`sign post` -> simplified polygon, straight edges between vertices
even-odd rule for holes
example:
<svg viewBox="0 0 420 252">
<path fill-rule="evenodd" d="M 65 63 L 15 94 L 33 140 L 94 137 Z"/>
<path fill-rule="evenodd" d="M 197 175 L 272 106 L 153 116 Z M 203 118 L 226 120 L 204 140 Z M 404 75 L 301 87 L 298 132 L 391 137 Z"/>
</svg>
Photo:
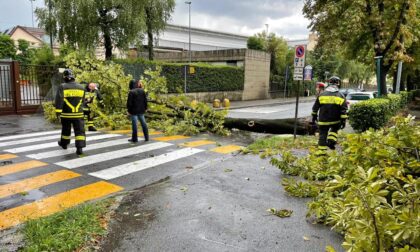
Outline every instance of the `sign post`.
<svg viewBox="0 0 420 252">
<path fill-rule="evenodd" d="M 401 77 L 402 73 L 402 64 L 403 64 L 401 60 L 398 64 L 397 77 L 396 89 L 395 92 L 394 90 L 395 94 L 399 94 L 400 92 Z"/>
<path fill-rule="evenodd" d="M 304 45 L 297 45 L 295 48 L 294 70 L 294 80 L 298 82 L 297 87 L 295 115 L 294 134 L 294 139 L 296 139 L 297 131 L 298 108 L 299 106 L 300 86 L 302 84 L 304 71 L 303 71 L 305 64 L 306 46 Z"/>
</svg>

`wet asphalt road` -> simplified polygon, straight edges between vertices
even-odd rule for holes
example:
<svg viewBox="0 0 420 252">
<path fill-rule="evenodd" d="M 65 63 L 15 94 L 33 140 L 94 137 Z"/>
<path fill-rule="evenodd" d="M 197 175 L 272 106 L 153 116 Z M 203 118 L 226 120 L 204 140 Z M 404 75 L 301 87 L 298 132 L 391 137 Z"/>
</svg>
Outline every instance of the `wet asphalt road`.
<svg viewBox="0 0 420 252">
<path fill-rule="evenodd" d="M 110 227 L 110 234 L 102 247 L 102 251 L 245 251 L 323 252 L 328 244 L 338 251 L 343 251 L 341 247 L 342 238 L 328 227 L 312 224 L 306 217 L 306 200 L 288 196 L 279 183 L 283 176 L 279 170 L 269 165 L 269 160 L 261 160 L 258 156 L 246 155 L 233 155 L 228 158 L 217 160 L 195 166 L 186 174 L 171 177 L 160 183 L 142 188 L 133 192 L 123 200 Z M 269 208 L 294 210 L 292 216 L 284 219 L 267 214 Z"/>
<path fill-rule="evenodd" d="M 260 135 L 249 133 L 235 133 L 229 137 L 220 137 L 209 135 L 201 135 L 194 138 L 170 141 L 171 145 L 165 148 L 138 154 L 130 155 L 104 162 L 100 160 L 93 164 L 70 170 L 82 176 L 72 179 L 31 190 L 26 194 L 16 194 L 0 199 L 0 211 L 16 208 L 62 193 L 91 184 L 105 181 L 89 175 L 90 173 L 121 165 L 132 163 L 142 165 L 142 160 L 184 149 L 178 144 L 210 138 L 215 144 L 202 147 L 203 151 L 192 156 L 155 166 L 151 168 L 107 181 L 111 185 L 116 185 L 134 191 L 124 199 L 111 225 L 111 232 L 103 247 L 103 251 L 325 251 L 325 246 L 331 245 L 339 251 L 342 238 L 327 227 L 311 224 L 306 218 L 306 200 L 287 196 L 279 183 L 283 175 L 279 170 L 269 165 L 268 160 L 262 160 L 257 156 L 245 156 L 235 153 L 221 154 L 210 151 L 211 148 L 232 144 L 245 146 Z M 5 185 L 41 175 L 66 170 L 64 166 L 57 165 L 57 162 L 76 160 L 73 153 L 42 159 L 45 166 L 2 176 L 0 183 Z M 7 127 L 0 129 L 0 135 L 12 137 L 16 134 L 55 128 L 43 121 L 42 117 L 11 117 L 1 121 Z M 57 146 L 40 149 L 42 144 L 55 140 L 47 140 L 38 142 L 3 146 L 2 150 L 32 146 L 40 146 L 33 150 L 17 153 L 18 157 L 13 159 L 13 164 L 30 161 L 30 154 L 57 151 Z M 134 146 L 127 144 L 120 146 L 108 147 L 87 152 L 88 156 L 117 151 L 130 153 L 131 148 L 140 148 L 144 143 Z M 266 210 L 273 207 L 279 209 L 286 208 L 294 211 L 292 217 L 284 219 L 269 215 Z M 122 135 L 107 139 L 95 140 L 91 143 L 98 144 L 119 139 L 125 140 L 127 136 Z M 310 239 L 305 241 L 304 236 Z"/>
<path fill-rule="evenodd" d="M 229 110 L 228 117 L 233 118 L 243 118 L 266 119 L 281 119 L 294 118 L 295 114 L 295 103 L 291 104 L 282 104 L 278 105 L 262 106 L 245 108 L 233 109 Z M 299 110 L 298 117 L 306 117 L 311 115 L 313 103 L 312 101 L 310 102 L 303 102 L 299 103 Z"/>
</svg>

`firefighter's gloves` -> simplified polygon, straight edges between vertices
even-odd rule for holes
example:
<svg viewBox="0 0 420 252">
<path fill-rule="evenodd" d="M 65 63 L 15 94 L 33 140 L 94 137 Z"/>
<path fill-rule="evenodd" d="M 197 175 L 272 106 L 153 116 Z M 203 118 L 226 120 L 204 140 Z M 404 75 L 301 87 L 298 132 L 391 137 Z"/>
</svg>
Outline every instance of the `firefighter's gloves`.
<svg viewBox="0 0 420 252">
<path fill-rule="evenodd" d="M 318 120 L 318 115 L 312 115 L 312 123 L 315 124 Z"/>
<path fill-rule="evenodd" d="M 341 124 L 340 129 L 344 129 L 346 126 L 346 120 L 341 120 Z"/>
</svg>

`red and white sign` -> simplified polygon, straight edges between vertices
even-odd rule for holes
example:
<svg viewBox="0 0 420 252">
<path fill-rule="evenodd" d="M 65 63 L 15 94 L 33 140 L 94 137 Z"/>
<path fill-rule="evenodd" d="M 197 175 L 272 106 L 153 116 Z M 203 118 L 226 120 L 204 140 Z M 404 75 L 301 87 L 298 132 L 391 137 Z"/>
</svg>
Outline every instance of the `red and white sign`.
<svg viewBox="0 0 420 252">
<path fill-rule="evenodd" d="M 295 54 L 294 67 L 297 68 L 303 68 L 305 65 L 305 57 L 306 49 L 305 45 L 297 45 L 295 48 Z"/>
</svg>

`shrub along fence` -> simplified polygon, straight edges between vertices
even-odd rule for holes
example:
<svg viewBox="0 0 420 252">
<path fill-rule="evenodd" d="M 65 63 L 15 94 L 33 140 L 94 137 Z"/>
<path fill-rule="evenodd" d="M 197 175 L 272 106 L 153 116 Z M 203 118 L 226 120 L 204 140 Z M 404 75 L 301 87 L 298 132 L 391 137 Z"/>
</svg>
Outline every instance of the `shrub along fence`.
<svg viewBox="0 0 420 252">
<path fill-rule="evenodd" d="M 405 108 L 416 97 L 420 97 L 420 90 L 406 92 L 404 91 L 399 94 L 389 94 L 387 97 L 383 98 L 372 99 L 354 104 L 349 111 L 349 119 L 350 123 L 354 130 L 361 132 L 368 130 L 369 128 L 378 129 L 382 128 L 389 120 L 389 119 L 397 114 L 399 110 Z"/>
<path fill-rule="evenodd" d="M 162 74 L 167 80 L 169 93 L 184 92 L 185 76 L 185 70 L 187 70 L 187 86 L 186 84 L 187 93 L 196 92 L 209 92 L 232 91 L 242 91 L 244 88 L 244 69 L 240 67 L 222 66 L 217 66 L 200 63 L 188 65 L 175 63 L 170 63 L 154 62 L 142 60 L 116 60 L 116 62 L 122 65 L 126 74 L 131 74 L 135 79 L 139 79 L 147 69 L 155 69 L 157 65 L 162 67 Z"/>
</svg>

